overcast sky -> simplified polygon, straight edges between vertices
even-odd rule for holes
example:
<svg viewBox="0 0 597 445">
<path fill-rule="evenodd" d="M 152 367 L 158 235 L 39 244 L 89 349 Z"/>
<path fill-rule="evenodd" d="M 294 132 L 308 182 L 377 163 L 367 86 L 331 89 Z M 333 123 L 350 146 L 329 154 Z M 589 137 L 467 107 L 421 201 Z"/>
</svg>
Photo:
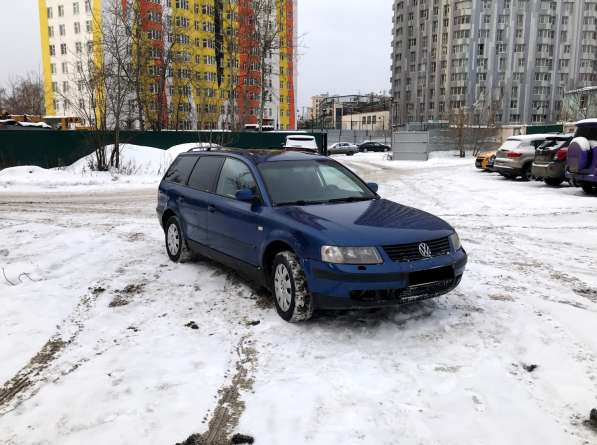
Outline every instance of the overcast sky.
<svg viewBox="0 0 597 445">
<path fill-rule="evenodd" d="M 387 91 L 390 85 L 390 55 L 392 0 L 298 0 L 298 17 L 300 38 L 298 75 L 298 107 L 310 105 L 310 96 L 321 93 L 345 94 Z M 5 84 L 11 77 L 31 71 L 41 71 L 41 63 L 37 0 L 19 0 L 2 9 L 0 17 L 0 84 Z"/>
</svg>

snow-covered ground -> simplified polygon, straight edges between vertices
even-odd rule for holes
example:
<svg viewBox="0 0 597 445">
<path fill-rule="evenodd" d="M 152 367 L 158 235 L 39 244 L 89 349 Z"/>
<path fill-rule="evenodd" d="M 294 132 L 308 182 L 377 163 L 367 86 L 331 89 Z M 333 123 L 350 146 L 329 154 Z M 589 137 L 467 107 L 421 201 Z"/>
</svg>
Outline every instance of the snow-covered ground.
<svg viewBox="0 0 597 445">
<path fill-rule="evenodd" d="M 383 154 L 370 153 L 336 157 L 368 180 L 380 183 L 380 195 L 435 213 L 457 227 L 471 260 L 461 286 L 448 296 L 408 307 L 364 312 L 324 313 L 305 324 L 289 325 L 276 316 L 270 297 L 241 280 L 234 272 L 209 262 L 179 265 L 168 262 L 155 212 L 157 173 L 152 182 L 123 184 L 115 191 L 110 185 L 56 187 L 52 193 L 41 193 L 16 180 L 0 189 L 0 378 L 5 384 L 0 391 L 0 442 L 4 444 L 175 444 L 196 432 L 211 437 L 207 443 L 220 444 L 221 436 L 237 432 L 253 436 L 258 444 L 422 444 L 427 445 L 496 444 L 597 444 L 597 433 L 584 422 L 597 405 L 597 201 L 577 189 L 511 181 L 475 170 L 472 159 L 463 160 L 445 155 L 427 163 L 385 162 Z"/>
</svg>

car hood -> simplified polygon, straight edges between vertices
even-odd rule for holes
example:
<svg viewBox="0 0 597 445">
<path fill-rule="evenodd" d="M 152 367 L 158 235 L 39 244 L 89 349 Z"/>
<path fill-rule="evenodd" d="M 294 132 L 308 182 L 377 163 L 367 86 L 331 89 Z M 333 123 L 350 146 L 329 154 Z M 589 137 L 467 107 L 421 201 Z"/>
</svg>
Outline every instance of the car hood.
<svg viewBox="0 0 597 445">
<path fill-rule="evenodd" d="M 344 246 L 388 245 L 432 240 L 448 236 L 453 232 L 452 227 L 441 219 L 423 211 L 383 199 L 369 201 L 324 205 L 281 207 L 276 209 L 281 215 L 292 220 L 292 225 L 301 224 L 306 231 L 319 238 L 326 243 Z"/>
</svg>

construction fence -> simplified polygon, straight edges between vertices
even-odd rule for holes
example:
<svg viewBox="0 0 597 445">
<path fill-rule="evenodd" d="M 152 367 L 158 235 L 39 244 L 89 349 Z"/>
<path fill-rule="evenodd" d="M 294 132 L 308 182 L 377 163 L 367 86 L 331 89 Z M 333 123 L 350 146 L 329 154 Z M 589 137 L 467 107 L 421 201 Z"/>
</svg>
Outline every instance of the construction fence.
<svg viewBox="0 0 597 445">
<path fill-rule="evenodd" d="M 0 169 L 15 166 L 31 165 L 47 168 L 60 167 L 70 165 L 79 159 L 92 153 L 99 142 L 103 145 L 113 144 L 114 136 L 113 132 L 63 131 L 41 130 L 0 130 Z M 232 147 L 244 149 L 270 149 L 281 148 L 284 144 L 289 133 L 275 132 L 250 132 L 170 131 L 155 132 L 139 131 L 121 131 L 120 136 L 121 143 L 153 147 L 165 150 L 178 144 L 198 142 L 211 142 L 227 147 Z M 323 133 L 309 134 L 315 137 L 319 146 L 323 151 L 327 146 L 327 135 Z"/>
</svg>

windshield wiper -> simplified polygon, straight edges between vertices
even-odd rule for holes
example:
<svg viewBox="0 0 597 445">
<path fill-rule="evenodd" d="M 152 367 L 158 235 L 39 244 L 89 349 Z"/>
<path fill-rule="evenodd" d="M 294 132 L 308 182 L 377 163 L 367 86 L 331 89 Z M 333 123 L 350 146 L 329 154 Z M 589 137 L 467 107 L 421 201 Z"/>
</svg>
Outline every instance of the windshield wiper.
<svg viewBox="0 0 597 445">
<path fill-rule="evenodd" d="M 339 203 L 350 202 L 369 201 L 375 199 L 374 197 L 347 197 L 343 198 L 340 198 L 332 199 L 325 201 L 328 203 Z"/>
<path fill-rule="evenodd" d="M 275 204 L 275 207 L 288 206 L 299 206 L 312 205 L 325 203 L 328 201 L 314 201 L 299 200 L 295 201 L 278 203 Z"/>
</svg>

